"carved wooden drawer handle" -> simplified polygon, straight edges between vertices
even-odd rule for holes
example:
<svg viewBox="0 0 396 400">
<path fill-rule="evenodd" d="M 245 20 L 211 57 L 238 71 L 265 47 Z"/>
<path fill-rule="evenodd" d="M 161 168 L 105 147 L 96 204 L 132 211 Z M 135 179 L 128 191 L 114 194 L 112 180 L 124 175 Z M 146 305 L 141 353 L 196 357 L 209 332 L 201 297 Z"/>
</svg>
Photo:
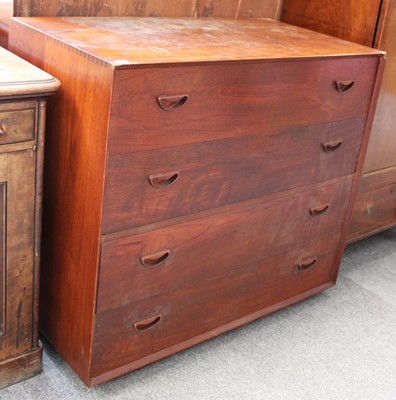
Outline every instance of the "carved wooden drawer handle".
<svg viewBox="0 0 396 400">
<path fill-rule="evenodd" d="M 337 141 L 333 141 L 322 143 L 323 150 L 327 153 L 336 151 L 336 150 L 340 148 L 343 142 L 341 141 L 343 140 L 339 140 Z"/>
<path fill-rule="evenodd" d="M 311 208 L 310 211 L 311 216 L 315 217 L 326 213 L 329 209 L 330 205 L 327 203 L 328 204 L 324 204 L 314 207 Z"/>
<path fill-rule="evenodd" d="M 154 316 L 141 321 L 132 324 L 137 332 L 142 332 L 146 331 L 152 328 L 158 324 L 162 318 L 162 316 L 160 315 L 156 315 Z"/>
<path fill-rule="evenodd" d="M 163 110 L 168 111 L 174 111 L 186 104 L 189 99 L 189 95 L 175 95 L 171 96 L 157 96 L 157 99 L 160 106 Z"/>
<path fill-rule="evenodd" d="M 143 267 L 148 268 L 154 267 L 159 265 L 165 262 L 165 261 L 170 255 L 170 250 L 165 250 L 163 251 L 157 252 L 149 255 L 143 256 L 140 258 L 141 264 L 142 262 Z"/>
<path fill-rule="evenodd" d="M 175 182 L 179 177 L 179 172 L 177 171 L 170 171 L 172 172 L 168 172 L 155 174 L 148 176 L 149 183 L 154 187 L 156 188 L 160 188 L 168 186 Z"/>
<path fill-rule="evenodd" d="M 299 270 L 303 271 L 307 270 L 311 268 L 317 263 L 318 259 L 316 258 L 315 258 L 311 260 L 311 261 L 298 264 L 298 266 Z"/>
<path fill-rule="evenodd" d="M 347 80 L 343 81 L 335 81 L 335 86 L 339 93 L 341 93 L 345 92 L 349 90 L 354 86 L 355 82 L 354 80 Z"/>
</svg>

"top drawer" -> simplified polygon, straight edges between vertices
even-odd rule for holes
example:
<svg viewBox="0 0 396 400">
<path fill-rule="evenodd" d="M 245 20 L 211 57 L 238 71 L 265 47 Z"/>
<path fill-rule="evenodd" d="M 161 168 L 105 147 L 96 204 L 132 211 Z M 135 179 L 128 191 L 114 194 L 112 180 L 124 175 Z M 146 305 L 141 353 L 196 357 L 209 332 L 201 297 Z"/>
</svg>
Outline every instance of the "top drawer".
<svg viewBox="0 0 396 400">
<path fill-rule="evenodd" d="M 311 125 L 332 121 L 355 118 L 365 116 L 368 111 L 378 59 L 374 57 L 347 58 L 269 62 L 240 62 L 225 64 L 197 65 L 138 69 L 116 70 L 115 77 L 111 113 L 109 144 L 110 155 L 133 152 L 265 132 L 273 132 L 291 127 Z"/>
<path fill-rule="evenodd" d="M 34 140 L 35 134 L 35 126 L 36 102 L 17 102 L 13 103 L 8 103 L 0 104 L 0 145 L 3 144 L 15 143 Z"/>
</svg>

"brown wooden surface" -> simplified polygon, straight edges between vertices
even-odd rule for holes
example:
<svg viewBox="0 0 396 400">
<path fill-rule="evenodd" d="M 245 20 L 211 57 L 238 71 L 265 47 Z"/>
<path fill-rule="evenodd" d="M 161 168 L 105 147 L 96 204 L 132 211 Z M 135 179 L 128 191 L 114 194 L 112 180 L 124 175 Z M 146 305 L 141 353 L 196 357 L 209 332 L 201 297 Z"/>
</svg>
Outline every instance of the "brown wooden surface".
<svg viewBox="0 0 396 400">
<path fill-rule="evenodd" d="M 0 77 L 0 150 L 1 224 L 0 307 L 0 389 L 33 376 L 41 371 L 42 350 L 38 340 L 38 321 L 37 314 L 39 266 L 37 262 L 40 252 L 41 179 L 44 138 L 45 101 L 35 99 L 54 91 L 59 83 L 48 75 L 1 48 L 0 69 L 2 73 Z"/>
<path fill-rule="evenodd" d="M 394 127 L 396 120 L 396 102 L 394 94 L 396 90 L 396 0 L 373 1 L 355 0 L 350 0 L 343 2 L 336 2 L 329 0 L 285 0 L 282 19 L 284 21 L 363 44 L 372 45 L 383 50 L 387 51 L 387 62 L 367 153 L 363 169 L 363 174 L 360 192 L 365 191 L 365 175 L 368 175 L 368 180 L 372 181 L 375 177 L 379 179 L 376 186 L 381 186 L 381 178 L 385 180 L 382 186 L 386 192 L 388 170 L 396 166 L 396 141 L 394 133 Z M 389 215 L 396 211 L 391 201 L 384 200 L 380 207 L 392 207 L 389 209 L 385 209 L 380 213 L 377 204 L 377 213 L 372 214 L 370 218 L 362 218 L 357 210 L 354 214 L 349 241 L 354 241 L 357 237 L 356 229 L 364 231 L 359 237 L 367 237 L 371 230 L 372 234 L 379 231 L 381 224 L 387 222 L 382 228 L 389 227 L 389 221 L 385 222 L 381 215 Z M 371 195 L 375 199 L 381 191 L 375 190 Z M 363 228 L 363 222 L 367 220 L 367 227 Z M 363 205 L 357 204 L 356 210 L 360 209 Z M 368 194 L 364 194 L 361 199 L 366 199 Z M 378 218 L 377 223 L 373 221 Z"/>
<path fill-rule="evenodd" d="M 321 240 L 315 240 L 298 248 L 293 248 L 282 254 L 230 268 L 226 280 L 223 276 L 197 279 L 189 284 L 168 292 L 97 315 L 95 324 L 94 357 L 92 376 L 96 376 L 147 356 L 226 324 L 234 320 L 253 313 L 326 283 L 331 283 L 335 256 L 334 250 L 338 244 L 338 234 Z M 161 315 L 162 319 L 157 326 L 143 332 L 138 332 L 132 327 L 134 323 L 156 315 Z M 306 271 L 300 271 L 297 265 L 303 261 L 312 259 L 317 256 L 318 264 Z"/>
<path fill-rule="evenodd" d="M 396 183 L 396 166 L 369 173 L 364 174 L 360 180 L 359 189 L 359 193 L 363 193 L 371 190 L 380 188 L 382 186 L 387 186 Z"/>
<path fill-rule="evenodd" d="M 376 30 L 378 16 L 381 4 L 381 0 L 348 0 L 344 1 L 326 0 L 284 0 L 283 8 L 283 12 L 281 17 L 282 21 L 290 23 L 347 40 L 363 44 L 368 46 L 372 46 Z"/>
<path fill-rule="evenodd" d="M 385 70 L 380 94 L 374 121 L 368 150 L 365 161 L 363 173 L 367 173 L 391 167 L 396 165 L 396 138 L 395 134 L 396 116 L 396 12 L 396 0 L 390 0 L 389 5 L 384 22 L 384 27 L 381 38 L 377 44 L 379 48 L 384 49 L 387 53 L 387 64 Z"/>
<path fill-rule="evenodd" d="M 41 289 L 42 299 L 40 307 L 41 328 L 44 334 L 74 368 L 84 377 L 88 379 L 91 345 L 91 335 L 96 284 L 100 221 L 106 140 L 112 70 L 65 47 L 51 40 L 51 51 L 45 51 L 46 43 L 38 33 L 28 33 L 29 39 L 26 47 L 18 51 L 62 81 L 62 88 L 50 105 L 46 156 L 45 161 L 44 192 L 43 207 L 43 256 L 41 275 Z M 21 40 L 27 32 L 20 28 L 17 32 Z M 77 317 L 75 321 L 71 322 L 72 313 Z M 59 64 L 59 59 L 66 61 Z M 51 240 L 57 238 L 56 243 Z"/>
<path fill-rule="evenodd" d="M 221 64 L 208 66 L 180 66 L 174 68 L 134 69 L 116 71 L 115 75 L 109 143 L 110 155 L 162 148 L 211 140 L 229 138 L 263 132 L 277 132 L 286 128 L 319 124 L 328 121 L 335 121 L 366 116 L 373 84 L 373 77 L 377 64 L 376 58 L 369 57 L 365 59 L 355 58 L 340 58 L 328 63 L 324 60 L 311 60 L 302 62 L 250 63 Z M 173 112 L 166 112 L 158 106 L 157 95 L 189 94 L 190 98 L 186 104 Z M 356 80 L 356 84 L 348 92 L 338 93 L 334 85 L 334 80 L 347 78 Z M 263 125 L 257 126 L 257 114 L 261 115 Z M 146 112 L 150 112 L 150 119 L 146 118 Z M 131 98 L 140 100 L 131 103 Z"/>
<path fill-rule="evenodd" d="M 32 349 L 32 330 L 33 330 L 31 313 L 33 305 L 32 301 L 33 295 L 33 273 L 32 269 L 33 261 L 34 219 L 35 187 L 35 154 L 31 149 L 30 151 L 0 154 L 0 181 L 6 183 L 7 190 L 6 204 L 3 210 L 3 217 L 7 220 L 6 231 L 6 258 L 5 270 L 6 288 L 5 305 L 6 315 L 4 335 L 0 337 L 0 361 Z"/>
<path fill-rule="evenodd" d="M 6 297 L 6 272 L 7 274 L 6 265 L 6 205 L 7 201 L 6 196 L 6 182 L 1 182 L 0 185 L 0 337 L 4 335 L 6 330 L 6 306 L 7 302 Z"/>
<path fill-rule="evenodd" d="M 30 378 L 41 372 L 42 368 L 42 356 L 43 348 L 41 343 L 39 342 L 37 347 L 26 353 L 1 361 L 0 362 L 0 390 L 3 388 Z"/>
<path fill-rule="evenodd" d="M 260 133 L 226 140 L 208 141 L 197 144 L 114 156 L 109 158 L 105 190 L 102 230 L 106 234 L 138 226 L 230 204 L 297 187 L 354 173 L 366 118 L 352 120 L 287 130 L 271 134 Z M 176 170 L 180 177 L 169 186 L 156 188 L 151 185 L 147 177 L 152 174 Z M 334 152 L 326 153 L 321 145 L 342 139 L 342 146 Z"/>
<path fill-rule="evenodd" d="M 15 0 L 15 16 L 108 16 L 161 17 L 242 17 L 276 18 L 279 14 L 279 10 L 283 0 L 142 0 L 110 0 L 106 1 L 102 0 L 71 0 L 66 3 L 59 0 Z"/>
<path fill-rule="evenodd" d="M 363 193 L 359 193 L 356 199 L 348 240 L 350 242 L 366 237 L 373 232 L 378 232 L 384 229 L 392 227 L 396 224 L 396 184 L 392 184 L 387 186 L 376 189 Z"/>
<path fill-rule="evenodd" d="M 355 44 L 339 40 L 276 21 L 264 20 L 203 19 L 113 18 L 89 18 L 65 17 L 63 18 L 18 18 L 19 24 L 14 24 L 14 29 L 20 29 L 21 24 L 26 24 L 35 29 L 46 32 L 56 39 L 60 39 L 65 43 L 76 48 L 91 56 L 108 63 L 118 68 L 139 65 L 225 61 L 248 60 L 273 60 L 287 58 L 292 59 L 360 55 L 377 55 L 379 51 Z M 111 52 L 107 49 L 111 42 Z M 121 34 L 123 40 L 118 40 Z"/>
<path fill-rule="evenodd" d="M 341 133 L 347 145 L 351 135 L 363 136 L 361 149 L 366 150 L 370 121 L 363 123 L 377 93 L 373 86 L 381 53 L 281 24 L 265 21 L 211 21 L 204 26 L 220 28 L 213 31 L 214 40 L 207 45 L 207 30 L 196 30 L 205 24 L 199 19 L 186 28 L 186 21 L 150 20 L 125 20 L 112 19 L 92 29 L 88 26 L 99 22 L 85 19 L 87 27 L 70 35 L 75 19 L 12 21 L 10 43 L 12 49 L 62 80 L 62 89 L 49 108 L 49 132 L 45 204 L 42 320 L 44 334 L 88 385 L 108 380 L 297 301 L 331 286 L 335 281 L 346 234 L 345 216 L 349 217 L 356 186 L 355 167 L 361 171 L 363 154 L 338 161 L 336 166 L 306 167 L 306 174 L 296 175 L 297 184 L 290 186 L 277 164 L 292 169 L 290 146 L 311 143 L 316 152 L 321 150 L 321 139 L 339 140 L 334 134 Z M 188 214 L 156 223 L 153 219 L 139 222 L 132 233 L 126 230 L 101 236 L 103 185 L 117 176 L 134 175 L 142 162 L 144 174 L 161 183 L 162 166 L 170 167 L 171 154 L 190 168 L 192 181 L 207 160 L 224 160 L 238 178 L 232 184 L 243 188 L 249 174 L 239 170 L 252 168 L 252 175 L 260 163 L 245 161 L 269 153 L 265 144 L 258 143 L 260 134 L 262 140 L 272 138 L 272 151 L 278 158 L 268 170 L 279 172 L 277 190 L 274 180 L 272 194 L 253 201 L 284 211 L 271 212 L 265 207 L 253 208 L 237 199 L 235 205 Z M 147 265 L 152 265 L 161 252 L 169 250 L 169 263 L 176 254 L 165 247 L 167 234 L 176 242 L 191 233 L 191 250 L 180 250 L 181 257 L 188 258 L 196 254 L 203 271 L 209 271 L 211 252 L 217 260 L 215 243 L 222 244 L 221 229 L 233 244 L 244 231 L 245 246 L 229 246 L 228 277 L 224 278 L 225 262 L 204 280 L 186 281 L 173 287 L 151 288 L 152 292 L 141 290 L 144 300 L 132 303 L 125 292 L 110 304 L 100 303 L 101 310 L 129 302 L 121 307 L 95 314 L 101 245 L 108 275 L 116 272 L 121 263 L 111 269 L 112 257 L 122 260 L 131 241 L 144 243 L 148 252 L 140 256 Z M 331 193 L 336 206 L 320 217 L 303 232 L 296 221 L 288 231 L 284 218 L 298 220 L 302 213 L 298 199 L 307 199 L 302 193 L 309 190 L 306 176 L 321 179 L 314 191 L 320 194 L 311 207 L 322 206 Z M 180 38 L 180 51 L 157 59 L 153 34 L 150 43 L 141 40 L 142 51 L 134 56 L 118 43 L 136 43 L 143 33 L 160 31 L 162 25 L 161 48 L 170 50 L 175 48 L 175 39 Z M 247 242 L 255 243 L 279 226 L 278 244 L 286 251 L 278 251 L 275 243 L 258 248 Z M 337 93 L 333 79 L 356 81 L 352 89 L 344 93 Z M 224 25 L 231 34 L 224 57 L 213 45 L 225 37 Z M 155 322 L 159 314 L 164 317 L 157 326 L 135 335 L 130 330 Z M 352 188 L 348 193 L 349 179 L 344 187 L 338 174 L 351 174 Z M 297 272 L 299 264 L 308 264 L 317 258 L 317 263 L 310 270 Z M 180 191 L 173 201 L 176 205 L 193 194 Z M 357 137 L 348 146 L 348 157 L 356 150 L 361 139 Z M 122 277 L 99 283 L 113 285 L 113 297 Z M 341 190 L 324 189 L 330 178 L 338 176 L 331 182 Z M 110 164 L 119 162 L 120 170 L 112 176 Z M 146 171 L 150 159 L 161 170 Z M 297 171 L 304 151 L 293 160 Z M 183 28 L 179 36 L 169 34 L 178 26 Z M 214 189 L 201 188 L 200 192 L 211 196 Z M 148 196 L 136 187 L 136 198 Z M 187 102 L 185 90 L 195 86 Z M 91 35 L 97 38 L 96 45 L 90 49 Z M 248 39 L 254 41 L 250 51 L 246 50 Z M 314 142 L 304 141 L 305 135 L 315 137 Z M 231 148 L 229 159 L 220 152 Z M 113 247 L 115 238 L 120 239 L 121 247 Z M 309 115 L 299 103 L 311 108 Z M 182 105 L 179 110 L 165 111 L 175 106 Z M 343 76 L 328 78 L 335 71 Z M 344 150 L 341 146 L 331 157 Z M 114 196 L 115 207 L 121 202 Z M 257 254 L 249 255 L 254 246 Z M 298 243 L 292 249 L 287 243 Z M 237 83 L 229 84 L 237 76 Z M 345 194 L 344 200 L 335 200 Z M 175 185 L 183 179 L 181 174 Z"/>
<path fill-rule="evenodd" d="M 7 47 L 9 26 L 9 17 L 16 16 L 24 17 L 37 16 L 106 16 L 117 17 L 122 16 L 145 17 L 219 17 L 242 18 L 264 18 L 279 19 L 281 7 L 283 0 L 106 0 L 73 0 L 66 2 L 59 0 L 1 0 L 0 5 L 0 46 Z"/>
<path fill-rule="evenodd" d="M 9 20 L 9 18 L 13 16 L 13 0 L 1 0 L 0 3 L 0 47 L 4 47 L 7 48 L 8 42 Z"/>
<path fill-rule="evenodd" d="M 292 248 L 298 247 L 299 243 L 306 243 L 320 238 L 339 235 L 342 225 L 351 186 L 351 179 L 335 184 L 280 200 L 276 199 L 271 202 L 266 198 L 262 198 L 224 209 L 220 209 L 217 215 L 199 218 L 194 221 L 175 225 L 104 244 L 102 249 L 97 312 L 100 312 L 165 292 L 201 280 L 222 276 L 226 282 L 229 270 L 251 262 L 281 254 Z M 141 257 L 152 254 L 161 254 L 165 249 L 170 251 L 169 257 L 160 265 L 149 268 L 142 266 Z M 323 215 L 314 216 L 310 215 L 310 209 L 324 204 L 330 207 Z M 301 233 L 298 235 L 285 235 L 284 231 Z M 272 219 L 271 230 L 267 225 Z M 239 248 L 236 256 L 234 248 Z"/>
<path fill-rule="evenodd" d="M 36 96 L 40 94 L 45 95 L 51 94 L 57 90 L 59 86 L 59 82 L 51 76 L 43 71 L 28 63 L 24 60 L 12 54 L 6 50 L 0 47 L 0 96 L 2 100 L 14 96 L 22 97 L 31 96 Z"/>
<path fill-rule="evenodd" d="M 231 330 L 247 324 L 257 319 L 306 299 L 334 286 L 334 282 L 329 282 L 322 285 L 317 286 L 309 290 L 287 299 L 278 303 L 273 304 L 256 312 L 246 315 L 238 319 L 234 319 L 230 322 L 191 338 L 178 343 L 163 350 L 151 354 L 136 361 L 129 362 L 119 367 L 105 372 L 90 379 L 89 385 L 94 386 L 121 376 L 127 373 L 143 367 L 195 345 L 218 336 Z"/>
<path fill-rule="evenodd" d="M 0 277 L 0 388 L 10 385 L 33 376 L 41 371 L 42 357 L 42 349 L 38 339 L 38 283 L 41 231 L 41 217 L 42 165 L 44 140 L 45 100 L 36 100 L 55 91 L 60 84 L 57 80 L 5 50 L 0 48 L 0 132 L 0 178 L 2 190 L 2 228 L 1 232 L 2 258 Z"/>
<path fill-rule="evenodd" d="M 31 102 L 31 108 L 26 108 L 26 104 L 12 103 L 12 107 L 6 109 L 3 106 L 0 110 L 0 145 L 5 144 L 33 140 L 35 136 L 35 121 L 37 104 L 35 102 Z"/>
</svg>

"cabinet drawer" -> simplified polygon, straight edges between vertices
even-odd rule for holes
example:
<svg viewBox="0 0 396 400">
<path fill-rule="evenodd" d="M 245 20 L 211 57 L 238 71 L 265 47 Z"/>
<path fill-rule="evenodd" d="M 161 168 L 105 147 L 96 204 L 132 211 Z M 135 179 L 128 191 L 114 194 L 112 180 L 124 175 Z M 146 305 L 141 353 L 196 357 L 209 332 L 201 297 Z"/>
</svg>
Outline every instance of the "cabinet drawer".
<svg viewBox="0 0 396 400">
<path fill-rule="evenodd" d="M 36 109 L 35 107 L 24 109 L 3 109 L 0 104 L 0 144 L 16 143 L 31 140 L 33 140 L 35 136 L 35 121 Z"/>
<path fill-rule="evenodd" d="M 253 135 L 223 140 L 109 157 L 105 186 L 104 207 L 102 231 L 105 234 L 235 203 L 269 194 L 350 174 L 355 171 L 365 120 L 355 119 L 302 128 L 289 129 L 278 133 Z M 325 152 L 325 145 L 334 146 Z"/>
<path fill-rule="evenodd" d="M 334 281 L 335 251 L 338 245 L 338 235 L 330 235 L 329 237 L 272 257 L 239 266 L 228 271 L 226 280 L 223 276 L 212 277 L 208 276 L 200 276 L 188 285 L 175 290 L 112 310 L 97 315 L 93 348 L 92 377 L 150 355 L 151 362 L 155 360 L 155 353 L 226 324 L 275 305 L 318 286 Z M 308 270 L 299 270 L 299 266 L 314 258 L 318 261 Z"/>
<path fill-rule="evenodd" d="M 362 117 L 367 114 L 378 60 L 372 57 L 334 59 L 244 63 L 222 63 L 213 65 L 180 66 L 156 68 L 116 70 L 113 92 L 109 141 L 109 153 L 114 154 L 135 152 L 145 150 L 266 132 L 274 132 L 291 127 L 315 125 L 325 122 Z M 340 93 L 336 88 L 335 82 L 355 81 L 351 89 Z M 165 99 L 165 106 L 172 111 L 164 110 L 159 104 Z"/>
<path fill-rule="evenodd" d="M 352 241 L 355 239 L 361 238 L 371 233 L 382 230 L 386 227 L 390 227 L 396 224 L 396 184 L 392 184 L 384 187 L 379 188 L 366 192 L 358 194 L 355 201 L 349 233 L 348 240 Z"/>
<path fill-rule="evenodd" d="M 98 312 L 117 307 L 126 303 L 149 297 L 204 278 L 223 276 L 226 281 L 230 269 L 267 257 L 281 254 L 313 239 L 332 236 L 338 237 L 342 227 L 350 192 L 351 180 L 345 180 L 335 184 L 326 186 L 297 195 L 269 200 L 262 198 L 220 210 L 217 214 L 132 236 L 113 242 L 105 243 L 102 248 L 97 308 Z"/>
</svg>

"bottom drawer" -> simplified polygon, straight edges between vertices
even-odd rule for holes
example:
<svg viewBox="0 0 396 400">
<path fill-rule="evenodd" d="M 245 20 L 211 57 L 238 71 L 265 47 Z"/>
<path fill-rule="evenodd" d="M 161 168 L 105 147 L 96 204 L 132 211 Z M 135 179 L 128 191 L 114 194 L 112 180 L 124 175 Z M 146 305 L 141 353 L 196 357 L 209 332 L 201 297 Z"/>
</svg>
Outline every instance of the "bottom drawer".
<svg viewBox="0 0 396 400">
<path fill-rule="evenodd" d="M 188 286 L 198 279 L 207 279 L 221 276 L 227 277 L 230 269 L 249 264 L 265 258 L 272 258 L 311 240 L 328 237 L 341 231 L 350 194 L 351 179 L 344 179 L 331 184 L 317 187 L 305 192 L 281 197 L 261 198 L 217 210 L 215 215 L 204 214 L 194 220 L 184 221 L 165 227 L 148 231 L 103 244 L 101 253 L 100 276 L 98 286 L 97 313 L 99 313 L 166 292 L 172 291 L 181 286 Z"/>
<path fill-rule="evenodd" d="M 95 377 L 130 363 L 137 362 L 123 371 L 128 372 L 163 357 L 154 355 L 143 362 L 138 361 L 155 353 L 220 327 L 231 322 L 288 300 L 295 296 L 327 283 L 329 287 L 334 282 L 336 273 L 336 251 L 340 235 L 334 234 L 327 239 L 320 239 L 273 257 L 230 269 L 227 276 L 204 278 L 169 292 L 98 314 L 96 319 L 91 376 Z M 177 349 L 172 350 L 169 354 L 186 347 L 182 345 Z M 211 332 L 207 337 L 215 336 L 216 332 Z"/>
<path fill-rule="evenodd" d="M 359 194 L 356 198 L 348 238 L 348 242 L 352 242 L 370 235 L 396 224 L 396 184 L 392 184 L 387 186 Z"/>
</svg>

